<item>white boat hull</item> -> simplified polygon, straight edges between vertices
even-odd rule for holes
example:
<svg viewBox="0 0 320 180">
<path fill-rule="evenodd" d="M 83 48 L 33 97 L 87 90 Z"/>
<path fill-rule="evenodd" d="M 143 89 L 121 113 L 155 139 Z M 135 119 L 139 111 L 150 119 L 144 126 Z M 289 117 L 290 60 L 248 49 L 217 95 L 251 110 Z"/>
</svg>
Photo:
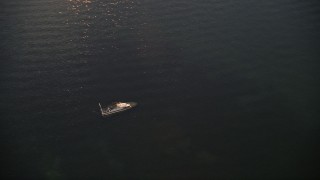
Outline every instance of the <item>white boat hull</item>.
<svg viewBox="0 0 320 180">
<path fill-rule="evenodd" d="M 125 102 L 125 103 L 130 105 L 127 107 L 116 107 L 112 109 L 110 108 L 114 106 L 113 104 L 108 106 L 104 108 L 100 105 L 100 102 L 99 104 L 101 112 L 101 114 L 103 117 L 107 117 L 117 113 L 125 111 L 137 106 L 137 103 L 135 102 Z"/>
</svg>

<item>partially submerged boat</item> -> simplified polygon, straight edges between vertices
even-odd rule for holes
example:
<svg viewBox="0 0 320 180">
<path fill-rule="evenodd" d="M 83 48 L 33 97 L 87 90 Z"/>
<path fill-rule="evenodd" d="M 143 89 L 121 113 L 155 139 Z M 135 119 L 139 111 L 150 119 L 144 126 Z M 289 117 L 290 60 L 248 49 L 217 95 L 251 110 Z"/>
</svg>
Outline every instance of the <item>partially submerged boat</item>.
<svg viewBox="0 0 320 180">
<path fill-rule="evenodd" d="M 127 110 L 132 108 L 138 105 L 137 104 L 136 102 L 115 102 L 108 106 L 103 108 L 99 102 L 99 106 L 101 111 L 102 116 L 105 117 L 109 116 L 113 114 Z"/>
</svg>

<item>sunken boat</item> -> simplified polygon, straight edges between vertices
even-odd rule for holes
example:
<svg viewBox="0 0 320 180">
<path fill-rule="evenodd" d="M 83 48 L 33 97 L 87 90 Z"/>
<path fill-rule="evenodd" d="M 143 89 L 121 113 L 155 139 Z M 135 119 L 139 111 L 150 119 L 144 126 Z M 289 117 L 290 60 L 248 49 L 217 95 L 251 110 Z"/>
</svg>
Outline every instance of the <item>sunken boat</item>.
<svg viewBox="0 0 320 180">
<path fill-rule="evenodd" d="M 138 105 L 137 104 L 136 102 L 115 102 L 106 107 L 102 107 L 100 103 L 99 104 L 100 109 L 101 113 L 102 116 L 105 117 L 121 112 L 128 110 Z"/>
</svg>

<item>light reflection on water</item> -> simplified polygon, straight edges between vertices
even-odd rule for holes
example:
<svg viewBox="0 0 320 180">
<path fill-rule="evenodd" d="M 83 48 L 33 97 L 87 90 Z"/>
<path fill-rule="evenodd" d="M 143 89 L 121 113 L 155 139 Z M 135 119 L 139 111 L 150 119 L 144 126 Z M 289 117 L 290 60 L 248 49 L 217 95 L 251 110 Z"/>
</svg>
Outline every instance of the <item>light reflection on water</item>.
<svg viewBox="0 0 320 180">
<path fill-rule="evenodd" d="M 84 39 L 89 38 L 88 33 L 90 25 L 94 24 L 92 20 L 96 17 L 91 15 L 90 15 L 92 8 L 92 1 L 84 0 L 68 0 L 69 2 L 68 6 L 67 8 L 70 13 L 70 19 L 69 17 L 66 21 L 66 24 L 78 25 L 78 28 L 81 28 L 81 38 Z"/>
<path fill-rule="evenodd" d="M 90 35 L 90 27 L 96 25 L 105 27 L 105 31 L 108 31 L 107 37 L 115 39 L 115 35 L 119 28 L 135 29 L 129 25 L 128 20 L 139 13 L 136 9 L 138 4 L 136 1 L 120 0 L 101 1 L 99 0 L 67 0 L 68 2 L 67 13 L 69 17 L 67 17 L 66 24 L 70 25 L 74 28 L 81 30 L 81 38 L 84 40 L 88 39 Z"/>
</svg>

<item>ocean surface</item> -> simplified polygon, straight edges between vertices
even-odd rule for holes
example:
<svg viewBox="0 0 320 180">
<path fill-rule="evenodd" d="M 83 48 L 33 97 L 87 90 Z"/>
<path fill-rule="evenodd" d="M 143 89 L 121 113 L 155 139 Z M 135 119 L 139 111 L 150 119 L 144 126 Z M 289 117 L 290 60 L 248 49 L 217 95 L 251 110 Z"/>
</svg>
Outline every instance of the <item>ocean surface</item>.
<svg viewBox="0 0 320 180">
<path fill-rule="evenodd" d="M 320 158 L 320 117 L 319 104 L 320 80 L 319 76 L 320 44 L 320 2 L 316 0 L 276 0 L 262 1 L 246 0 L 240 1 L 230 0 L 13 0 L 0 2 L 0 103 L 1 135 L 1 177 L 17 179 L 191 179 L 267 179 L 320 178 Z M 136 108 L 108 118 L 101 118 L 98 103 L 107 105 L 115 101 L 133 101 L 139 104 Z"/>
</svg>

